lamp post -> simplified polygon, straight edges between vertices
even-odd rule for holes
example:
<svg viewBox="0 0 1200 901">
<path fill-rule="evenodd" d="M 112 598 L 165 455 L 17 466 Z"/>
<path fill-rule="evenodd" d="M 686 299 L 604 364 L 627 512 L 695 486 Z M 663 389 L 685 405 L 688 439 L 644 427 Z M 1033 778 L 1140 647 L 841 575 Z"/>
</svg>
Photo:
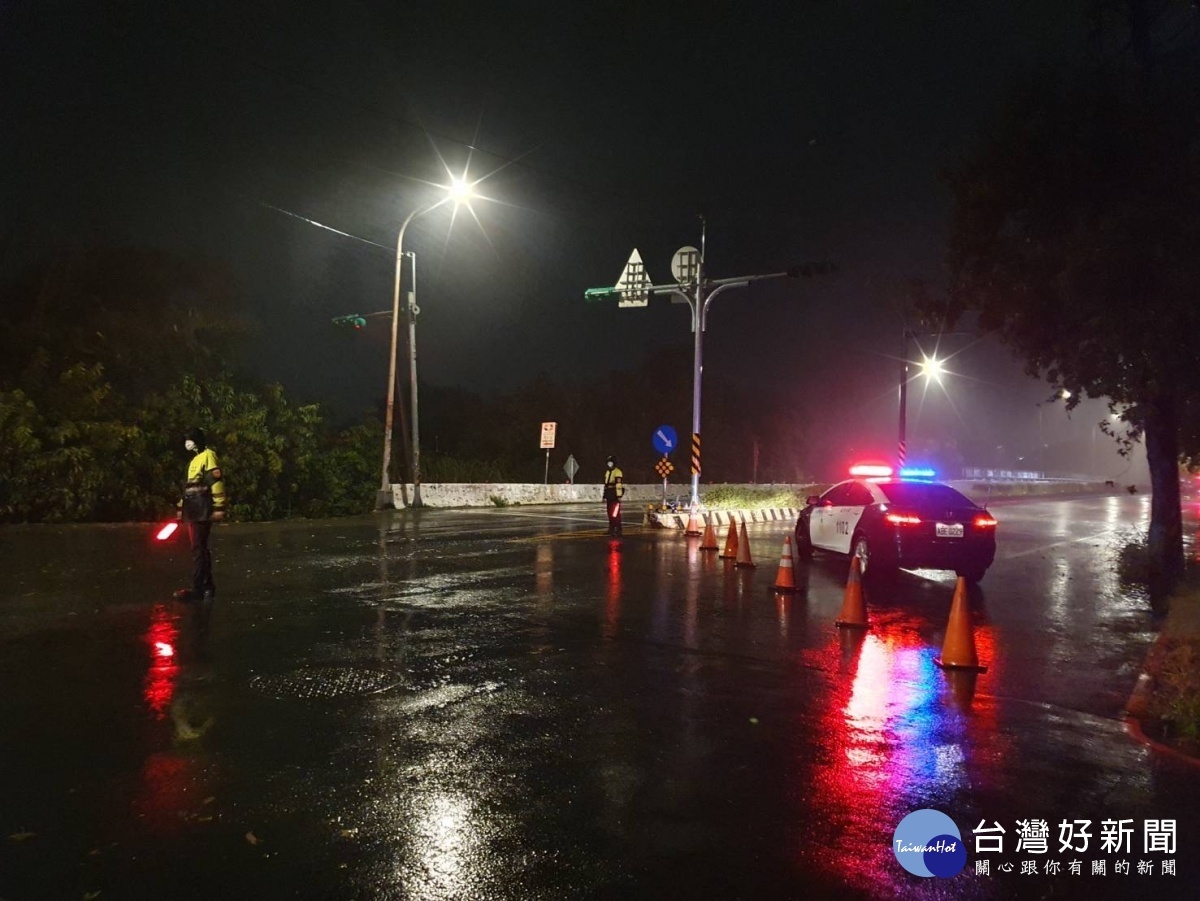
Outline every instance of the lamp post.
<svg viewBox="0 0 1200 901">
<path fill-rule="evenodd" d="M 392 449 L 401 287 L 404 254 L 403 241 L 406 230 L 413 220 L 449 202 L 460 203 L 470 198 L 473 188 L 465 179 L 453 178 L 446 196 L 431 204 L 413 211 L 403 222 L 398 233 L 396 256 L 392 314 L 392 324 L 389 372 L 381 479 L 381 487 L 377 496 L 376 509 L 383 509 L 393 506 L 389 473 Z M 409 350 L 412 413 L 413 497 L 411 506 L 423 507 L 420 493 L 418 388 L 416 362 L 416 336 L 415 321 L 418 310 L 415 301 L 415 255 L 413 255 L 413 289 L 408 306 Z"/>
<path fill-rule="evenodd" d="M 911 331 L 904 328 L 899 383 L 899 404 L 897 457 L 898 469 L 904 468 L 906 461 L 907 386 L 909 378 L 908 341 L 916 335 Z M 931 379 L 940 382 L 945 369 L 943 362 L 935 357 L 928 357 L 922 351 L 922 360 L 920 364 L 920 373 L 927 381 Z"/>
</svg>

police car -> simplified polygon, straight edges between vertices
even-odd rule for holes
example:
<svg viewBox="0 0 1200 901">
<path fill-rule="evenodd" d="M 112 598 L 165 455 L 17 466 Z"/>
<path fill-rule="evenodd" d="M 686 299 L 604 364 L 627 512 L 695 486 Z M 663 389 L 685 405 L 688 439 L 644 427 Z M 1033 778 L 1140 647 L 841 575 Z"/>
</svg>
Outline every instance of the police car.
<svg viewBox="0 0 1200 901">
<path fill-rule="evenodd" d="M 901 568 L 949 569 L 975 583 L 982 578 L 995 557 L 997 519 L 951 486 L 933 480 L 932 470 L 902 470 L 897 478 L 887 466 L 861 465 L 850 468 L 851 479 L 835 484 L 822 495 L 809 497 L 795 527 L 795 545 L 798 557 L 809 558 L 814 549 L 859 557 L 862 575 L 884 576 Z"/>
</svg>

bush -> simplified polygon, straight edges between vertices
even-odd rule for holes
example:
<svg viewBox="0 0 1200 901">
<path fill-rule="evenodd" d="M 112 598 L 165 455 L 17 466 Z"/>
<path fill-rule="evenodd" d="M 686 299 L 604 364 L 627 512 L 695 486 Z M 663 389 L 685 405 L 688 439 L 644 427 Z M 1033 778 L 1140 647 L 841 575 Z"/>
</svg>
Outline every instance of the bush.
<svg viewBox="0 0 1200 901">
<path fill-rule="evenodd" d="M 735 510 L 748 510 L 770 508 L 796 508 L 804 506 L 807 496 L 818 491 L 817 486 L 775 486 L 759 488 L 748 488 L 741 486 L 716 486 L 705 490 L 701 499 L 704 505 L 712 509 Z"/>
</svg>

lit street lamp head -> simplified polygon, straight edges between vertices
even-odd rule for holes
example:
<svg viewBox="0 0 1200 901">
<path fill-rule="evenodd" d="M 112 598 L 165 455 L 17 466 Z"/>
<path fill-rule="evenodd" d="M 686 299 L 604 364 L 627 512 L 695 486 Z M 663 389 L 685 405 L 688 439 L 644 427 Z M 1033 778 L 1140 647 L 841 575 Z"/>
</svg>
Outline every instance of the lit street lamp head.
<svg viewBox="0 0 1200 901">
<path fill-rule="evenodd" d="M 462 177 L 453 177 L 448 188 L 449 199 L 456 204 L 459 204 L 470 201 L 474 195 L 473 185 Z"/>
<path fill-rule="evenodd" d="M 921 372 L 926 378 L 940 383 L 946 370 L 943 362 L 934 357 L 925 357 L 921 364 Z"/>
</svg>

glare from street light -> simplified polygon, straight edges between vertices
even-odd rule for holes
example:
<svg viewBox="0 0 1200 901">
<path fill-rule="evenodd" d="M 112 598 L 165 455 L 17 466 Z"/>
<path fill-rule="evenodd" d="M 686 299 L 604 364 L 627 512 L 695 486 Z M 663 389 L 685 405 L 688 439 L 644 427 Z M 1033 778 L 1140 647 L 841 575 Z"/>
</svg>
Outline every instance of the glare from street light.
<svg viewBox="0 0 1200 901">
<path fill-rule="evenodd" d="M 449 196 L 452 201 L 457 204 L 463 203 L 469 201 L 474 195 L 473 185 L 464 177 L 457 177 L 452 177 L 449 187 Z"/>
<path fill-rule="evenodd" d="M 940 383 L 943 375 L 946 371 L 943 362 L 934 357 L 925 357 L 921 363 L 921 372 L 926 378 Z"/>
</svg>

